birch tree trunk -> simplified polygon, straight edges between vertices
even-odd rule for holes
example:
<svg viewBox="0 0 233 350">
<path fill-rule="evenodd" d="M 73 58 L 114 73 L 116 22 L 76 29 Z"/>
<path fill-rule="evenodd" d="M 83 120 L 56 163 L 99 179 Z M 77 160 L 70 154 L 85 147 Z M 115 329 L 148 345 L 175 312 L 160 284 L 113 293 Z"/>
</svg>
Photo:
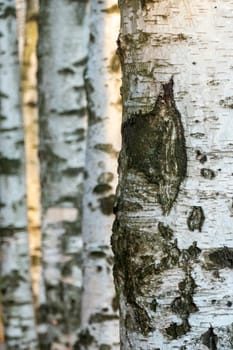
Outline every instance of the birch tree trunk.
<svg viewBox="0 0 233 350">
<path fill-rule="evenodd" d="M 117 180 L 117 158 L 120 146 L 121 103 L 120 94 L 120 63 L 116 54 L 116 41 L 119 30 L 119 10 L 115 1 L 107 0 L 100 2 L 93 0 L 91 10 L 91 15 L 89 57 L 86 80 L 86 87 L 88 96 L 89 116 L 86 165 L 86 176 L 84 202 L 83 227 L 84 251 L 84 276 L 82 300 L 82 332 L 80 338 L 81 349 L 119 349 L 119 321 L 117 299 L 113 283 L 112 270 L 112 252 L 110 246 L 110 240 L 113 217 L 112 213 L 114 200 L 114 196 Z"/>
<path fill-rule="evenodd" d="M 41 271 L 40 267 L 41 257 L 40 222 L 40 195 L 39 172 L 38 149 L 38 116 L 37 93 L 37 55 L 38 25 L 38 15 L 39 5 L 37 0 L 28 0 L 27 5 L 25 31 L 25 41 L 23 57 L 22 73 L 21 82 L 22 86 L 23 108 L 25 139 L 27 184 L 28 225 L 29 235 L 31 263 L 31 267 L 32 285 L 35 304 L 36 306 L 38 303 L 39 287 L 39 282 Z"/>
<path fill-rule="evenodd" d="M 205 0 L 135 1 L 120 1 L 122 20 L 119 50 L 123 72 L 123 121 L 122 130 L 123 144 L 120 159 L 120 179 L 117 194 L 116 219 L 114 224 L 112 242 L 115 255 L 115 280 L 120 297 L 121 319 L 121 337 L 122 349 L 171 350 L 175 349 L 200 350 L 229 350 L 233 348 L 233 290 L 232 286 L 233 250 L 232 182 L 233 160 L 232 110 L 233 106 L 232 33 L 233 2 L 229 0 L 217 1 Z"/>
<path fill-rule="evenodd" d="M 81 263 L 81 253 L 82 249 L 81 228 L 83 179 L 85 160 L 85 146 L 87 117 L 86 110 L 86 103 L 83 74 L 87 57 L 88 28 L 87 21 L 87 1 L 81 1 L 77 2 L 64 0 L 52 1 L 41 0 L 40 4 L 39 27 L 39 75 L 38 79 L 39 89 L 40 156 L 41 172 L 42 210 L 42 250 L 45 296 L 40 307 L 40 327 L 41 349 L 46 349 L 48 344 L 52 344 L 52 349 L 70 349 L 75 340 L 80 322 L 80 297 L 82 284 Z"/>
<path fill-rule="evenodd" d="M 15 0 L 16 12 L 17 18 L 17 22 L 18 42 L 18 47 L 19 57 L 20 63 L 22 63 L 23 57 L 24 48 L 25 38 L 25 26 L 26 20 L 27 4 L 27 0 Z"/>
<path fill-rule="evenodd" d="M 0 1 L 0 109 L 0 127 L 1 131 L 0 154 L 0 191 L 1 253 L 1 290 L 3 309 L 5 332 L 7 349 L 37 349 L 37 343 L 32 302 L 31 283 L 29 271 L 30 262 L 29 261 L 26 206 L 25 169 L 25 160 L 24 151 L 22 118 L 20 106 L 20 76 L 18 60 L 17 35 L 15 8 L 14 1 Z"/>
</svg>

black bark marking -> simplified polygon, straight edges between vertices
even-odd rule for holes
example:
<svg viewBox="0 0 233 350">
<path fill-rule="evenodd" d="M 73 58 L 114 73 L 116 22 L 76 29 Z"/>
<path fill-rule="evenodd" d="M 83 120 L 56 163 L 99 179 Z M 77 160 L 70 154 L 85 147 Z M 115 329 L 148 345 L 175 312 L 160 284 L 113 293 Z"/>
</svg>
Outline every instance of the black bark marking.
<svg viewBox="0 0 233 350">
<path fill-rule="evenodd" d="M 180 296 L 175 298 L 172 303 L 171 306 L 172 311 L 178 315 L 182 319 L 182 323 L 178 326 L 176 323 L 172 323 L 166 330 L 167 335 L 175 339 L 187 333 L 191 328 L 188 321 L 190 314 L 198 311 L 198 308 L 194 302 L 193 297 L 196 286 L 195 282 L 190 273 L 187 273 L 185 279 L 178 284 Z"/>
<path fill-rule="evenodd" d="M 222 248 L 220 248 L 213 251 L 208 255 L 209 259 L 214 265 L 217 268 L 233 268 L 233 248 L 229 248 L 225 246 Z"/>
<path fill-rule="evenodd" d="M 93 190 L 93 193 L 98 194 L 106 193 L 107 192 L 111 190 L 113 188 L 108 184 L 99 184 L 95 186 Z"/>
<path fill-rule="evenodd" d="M 10 16 L 15 17 L 16 17 L 16 14 L 15 7 L 7 6 L 4 8 L 4 4 L 3 6 L 2 4 L 3 8 L 1 6 L 0 11 L 0 18 L 6 18 Z"/>
<path fill-rule="evenodd" d="M 100 208 L 103 214 L 106 215 L 112 215 L 113 213 L 113 208 L 115 200 L 115 195 L 108 195 L 110 196 L 100 198 L 99 200 L 100 204 Z"/>
<path fill-rule="evenodd" d="M 203 177 L 207 179 L 212 180 L 215 176 L 215 172 L 213 170 L 205 168 L 202 168 L 200 172 L 202 177 Z"/>
<path fill-rule="evenodd" d="M 188 217 L 187 222 L 188 227 L 190 231 L 194 231 L 195 229 L 199 230 L 200 233 L 202 229 L 202 228 L 205 218 L 204 213 L 202 207 L 198 206 L 194 206 Z"/>
<path fill-rule="evenodd" d="M 211 350 L 217 350 L 217 344 L 218 338 L 216 334 L 214 333 L 214 329 L 210 324 L 210 326 L 207 332 L 206 332 L 201 336 L 202 344 L 206 346 Z"/>
<path fill-rule="evenodd" d="M 4 157 L 0 152 L 0 173 L 3 175 L 14 175 L 18 173 L 22 164 L 21 163 L 21 159 L 16 159 L 12 158 L 12 159 Z"/>
<path fill-rule="evenodd" d="M 207 157 L 206 154 L 203 153 L 199 150 L 197 150 L 196 153 L 196 159 L 199 160 L 200 163 L 203 164 L 207 161 Z"/>
<path fill-rule="evenodd" d="M 173 339 L 176 339 L 186 334 L 190 329 L 191 328 L 188 322 L 187 320 L 187 322 L 183 322 L 180 324 L 175 323 L 177 322 L 172 322 L 169 327 L 168 326 L 165 330 L 167 335 Z"/>
<path fill-rule="evenodd" d="M 173 78 L 169 82 L 163 85 L 163 90 L 159 96 L 152 111 L 145 114 L 140 113 L 132 116 L 124 123 L 122 128 L 123 144 L 126 151 L 128 167 L 143 173 L 147 180 L 157 186 L 157 199 L 165 215 L 169 213 L 178 195 L 181 182 L 185 179 L 187 166 L 187 159 L 184 132 L 180 114 L 175 104 L 173 90 Z"/>
</svg>

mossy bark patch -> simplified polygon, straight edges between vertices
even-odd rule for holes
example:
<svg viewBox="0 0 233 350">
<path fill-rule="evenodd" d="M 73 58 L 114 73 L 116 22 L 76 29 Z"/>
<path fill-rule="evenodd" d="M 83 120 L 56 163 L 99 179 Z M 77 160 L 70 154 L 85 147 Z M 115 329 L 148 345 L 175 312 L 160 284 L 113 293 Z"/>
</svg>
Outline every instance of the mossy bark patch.
<svg viewBox="0 0 233 350">
<path fill-rule="evenodd" d="M 156 185 L 157 189 L 157 199 L 162 208 L 164 215 L 169 213 L 178 194 L 181 182 L 185 179 L 187 166 L 187 159 L 184 132 L 180 114 L 175 104 L 173 92 L 173 78 L 167 83 L 162 86 L 163 90 L 159 96 L 152 111 L 145 114 L 140 113 L 130 116 L 128 120 L 124 123 L 122 128 L 123 144 L 126 151 L 128 168 L 131 168 L 143 174 L 148 181 Z"/>
</svg>

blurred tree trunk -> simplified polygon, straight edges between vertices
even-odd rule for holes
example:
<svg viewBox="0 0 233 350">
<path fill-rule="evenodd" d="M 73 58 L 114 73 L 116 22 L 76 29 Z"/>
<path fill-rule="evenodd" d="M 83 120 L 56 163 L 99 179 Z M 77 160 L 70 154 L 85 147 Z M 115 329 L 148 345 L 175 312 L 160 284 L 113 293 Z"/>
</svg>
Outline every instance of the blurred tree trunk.
<svg viewBox="0 0 233 350">
<path fill-rule="evenodd" d="M 122 349 L 146 349 L 229 350 L 233 348 L 232 334 L 233 298 L 232 278 L 233 258 L 232 226 L 233 160 L 232 110 L 233 106 L 232 33 L 233 2 L 225 0 L 220 2 L 207 0 L 185 1 L 129 1 L 120 1 L 122 19 L 121 34 L 118 42 L 123 72 L 123 123 L 122 128 L 123 144 L 120 158 L 119 181 L 116 209 L 117 213 L 112 241 L 115 255 L 115 281 L 120 294 L 121 316 L 121 337 Z"/>
<path fill-rule="evenodd" d="M 46 349 L 51 344 L 52 349 L 70 349 L 75 341 L 80 322 L 80 300 L 82 283 L 81 262 L 82 243 L 81 232 L 82 202 L 84 168 L 85 164 L 85 147 L 87 122 L 86 103 L 83 74 L 87 58 L 88 24 L 87 11 L 87 1 L 73 1 L 59 0 L 53 1 L 41 0 L 39 18 L 39 38 L 38 57 L 39 73 L 38 77 L 39 93 L 40 159 L 41 172 L 42 218 L 42 258 L 45 296 L 40 301 L 40 331 L 41 349 Z"/>
<path fill-rule="evenodd" d="M 17 22 L 18 42 L 18 46 L 19 58 L 21 64 L 23 60 L 24 45 L 25 41 L 25 30 L 26 20 L 27 4 L 29 0 L 15 0 L 16 12 L 17 18 Z"/>
<path fill-rule="evenodd" d="M 121 105 L 120 92 L 120 63 L 116 54 L 116 42 L 119 29 L 119 10 L 115 1 L 107 0 L 101 2 L 93 0 L 91 10 L 90 41 L 88 66 L 86 78 L 86 88 L 88 96 L 89 119 L 87 143 L 86 174 L 84 202 L 83 227 L 84 251 L 84 284 L 82 298 L 82 331 L 79 342 L 82 349 L 119 349 L 119 326 L 118 305 L 112 275 L 112 252 L 110 246 L 111 227 L 113 220 L 113 210 L 114 196 L 117 180 L 117 160 L 120 144 Z"/>
<path fill-rule="evenodd" d="M 29 260 L 26 207 L 25 166 L 24 144 L 23 137 L 23 125 L 20 105 L 20 74 L 18 60 L 17 35 L 15 3 L 10 1 L 0 1 L 0 31 L 1 35 L 0 42 L 1 46 L 0 59 L 0 127 L 1 131 L 0 154 L 0 190 L 1 252 L 1 290 L 6 341 L 7 349 L 37 349 L 37 343 L 34 319 L 34 314 L 32 302 L 31 283 L 29 271 L 30 262 Z"/>
<path fill-rule="evenodd" d="M 40 195 L 39 172 L 38 149 L 38 117 L 37 94 L 37 54 L 36 54 L 38 35 L 38 13 L 39 7 L 38 0 L 28 0 L 27 3 L 24 46 L 21 83 L 22 85 L 23 111 L 24 120 L 25 138 L 26 159 L 27 187 L 28 225 L 30 241 L 31 271 L 33 292 L 35 304 L 36 306 L 38 304 L 39 284 L 39 280 L 41 272 L 40 267 L 41 252 L 40 245 Z"/>
</svg>

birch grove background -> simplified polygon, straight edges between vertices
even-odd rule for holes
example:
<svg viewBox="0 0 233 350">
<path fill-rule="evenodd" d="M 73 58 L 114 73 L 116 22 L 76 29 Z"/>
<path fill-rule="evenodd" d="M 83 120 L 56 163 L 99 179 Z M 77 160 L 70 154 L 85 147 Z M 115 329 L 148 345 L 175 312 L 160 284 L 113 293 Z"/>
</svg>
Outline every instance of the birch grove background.
<svg viewBox="0 0 233 350">
<path fill-rule="evenodd" d="M 112 255 L 110 245 L 114 192 L 117 180 L 117 156 L 120 149 L 120 122 L 121 118 L 120 85 L 120 66 L 116 53 L 116 42 L 119 29 L 119 12 L 116 2 L 105 0 L 100 6 L 96 0 L 91 4 L 86 1 L 68 2 L 64 0 L 54 1 L 14 0 L 0 2 L 1 15 L 0 20 L 1 42 L 5 44 L 1 57 L 1 112 L 4 116 L 4 98 L 8 97 L 13 109 L 6 117 L 7 125 L 1 120 L 1 143 L 1 165 L 3 158 L 19 162 L 15 156 L 19 157 L 23 167 L 20 174 L 18 165 L 4 173 L 3 164 L 1 168 L 1 214 L 1 341 L 5 349 L 102 349 L 119 348 L 118 309 L 112 274 Z M 6 209 L 4 189 L 8 195 L 8 202 L 15 212 L 15 201 L 20 200 L 20 210 L 15 218 Z M 90 31 L 90 23 L 97 28 L 96 43 Z M 87 73 L 88 51 L 91 59 Z M 4 90 L 4 79 L 9 91 Z M 99 221 L 99 228 L 92 226 Z M 23 225 L 28 232 L 21 232 Z M 108 29 L 113 20 L 114 26 Z M 81 291 L 84 299 L 81 304 Z M 84 192 L 86 198 L 82 204 Z M 9 154 L 4 155 L 5 148 Z M 23 224 L 16 221 L 24 220 Z M 86 143 L 89 149 L 86 153 Z M 87 125 L 89 129 L 87 139 Z"/>
</svg>

